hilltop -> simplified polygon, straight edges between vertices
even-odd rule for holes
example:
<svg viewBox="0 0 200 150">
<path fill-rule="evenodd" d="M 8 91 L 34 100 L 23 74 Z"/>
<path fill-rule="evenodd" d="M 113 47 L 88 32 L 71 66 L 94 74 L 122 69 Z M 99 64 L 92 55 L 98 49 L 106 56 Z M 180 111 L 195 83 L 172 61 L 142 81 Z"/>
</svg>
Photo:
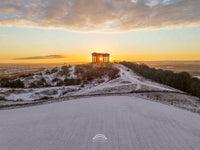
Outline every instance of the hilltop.
<svg viewBox="0 0 200 150">
<path fill-rule="evenodd" d="M 34 73 L 23 75 L 17 78 L 13 79 L 9 79 L 1 81 L 1 85 L 7 86 L 6 88 L 0 88 L 0 102 L 1 107 L 13 106 L 18 105 L 23 105 L 64 100 L 72 98 L 88 96 L 103 95 L 112 95 L 129 94 L 148 99 L 174 105 L 194 111 L 199 112 L 199 100 L 197 97 L 191 96 L 181 91 L 166 85 L 160 84 L 139 75 L 137 73 L 121 64 L 115 64 L 95 65 L 90 64 L 80 65 L 69 65 L 46 70 Z M 23 88 L 12 88 L 8 86 L 14 86 L 15 87 L 21 86 Z"/>
</svg>

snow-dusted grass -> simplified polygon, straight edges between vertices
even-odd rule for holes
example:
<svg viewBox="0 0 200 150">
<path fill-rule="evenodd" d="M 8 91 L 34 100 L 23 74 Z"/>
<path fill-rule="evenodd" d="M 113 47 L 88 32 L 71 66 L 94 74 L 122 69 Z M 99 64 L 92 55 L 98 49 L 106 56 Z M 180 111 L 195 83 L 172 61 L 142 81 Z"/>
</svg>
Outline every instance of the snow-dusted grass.
<svg viewBox="0 0 200 150">
<path fill-rule="evenodd" d="M 75 97 L 100 95 L 113 94 L 119 94 L 136 93 L 135 95 L 152 100 L 163 102 L 190 110 L 197 112 L 200 112 L 200 102 L 198 98 L 187 95 L 180 91 L 170 87 L 145 79 L 122 65 L 118 64 L 113 64 L 113 67 L 119 68 L 119 76 L 116 78 L 111 80 L 108 76 L 103 76 L 100 78 L 94 79 L 88 83 L 83 85 L 61 86 L 57 87 L 35 88 L 18 89 L 4 88 L 0 88 L 0 105 L 4 105 L 4 107 L 11 104 L 33 103 L 36 101 L 51 101 L 52 99 L 59 100 L 65 97 L 71 97 L 69 96 Z M 68 78 L 78 78 L 78 75 L 75 70 L 76 66 L 66 66 L 64 67 L 58 67 L 53 70 L 40 72 L 34 74 L 34 79 L 33 81 L 26 79 L 29 83 L 42 77 L 46 79 L 46 83 L 54 85 L 52 80 L 56 78 L 60 80 L 65 80 L 66 74 Z M 85 68 L 89 67 L 91 70 L 91 66 L 86 66 L 83 67 Z M 98 65 L 94 67 L 99 67 Z M 143 92 L 147 91 L 147 93 Z"/>
<path fill-rule="evenodd" d="M 111 80 L 111 78 L 116 76 L 118 73 L 116 68 L 109 64 L 104 66 L 87 64 L 88 65 L 78 65 L 79 68 L 81 72 L 77 73 L 76 66 L 65 66 L 53 68 L 53 69 L 35 73 L 27 75 L 22 75 L 17 79 L 24 83 L 25 88 L 14 88 L 0 88 L 0 99 L 6 100 L 19 101 L 28 101 L 41 99 L 52 98 L 58 98 L 64 96 L 68 96 L 70 92 L 71 95 L 75 94 L 73 93 L 78 91 L 82 88 L 90 88 L 98 85 L 104 82 Z M 93 73 L 94 71 L 95 75 Z"/>
<path fill-rule="evenodd" d="M 38 106 L 8 110 L 0 110 L 0 149 L 3 150 L 28 150 L 48 150 L 52 149 L 57 150 L 78 150 L 82 149 L 87 150 L 123 150 L 127 149 L 134 150 L 198 150 L 200 141 L 200 116 L 194 113 L 173 107 L 146 100 L 140 98 L 124 96 L 104 96 L 100 97 L 94 97 L 56 103 Z M 108 138 L 106 142 L 93 142 L 92 139 L 96 134 L 103 134 Z"/>
<path fill-rule="evenodd" d="M 176 93 L 154 92 L 143 92 L 141 93 L 137 93 L 131 94 L 138 97 L 147 99 L 148 100 L 155 101 L 161 103 L 168 104 L 166 105 L 171 105 L 188 110 L 193 112 L 200 113 L 200 101 L 198 97 L 195 97 L 193 96 L 180 93 Z"/>
<path fill-rule="evenodd" d="M 23 89 L 18 89 L 4 88 L 0 88 L 0 96 L 4 97 L 5 100 L 9 100 L 18 101 L 16 100 L 29 101 L 36 100 L 44 98 L 58 98 L 64 95 L 67 95 L 69 93 L 73 94 L 72 93 L 77 91 L 81 89 L 80 88 L 79 86 L 62 86 L 60 87 L 39 88 Z"/>
<path fill-rule="evenodd" d="M 137 75 L 132 71 L 126 67 L 120 64 L 115 64 L 116 67 L 120 69 L 121 77 L 123 80 L 127 80 L 131 82 L 132 83 L 138 84 L 137 85 L 137 86 L 136 90 L 140 90 L 139 89 L 141 90 L 141 87 L 142 85 L 145 86 L 151 87 L 156 89 L 159 90 L 174 91 L 176 90 L 174 89 L 158 83 L 147 80 L 146 80 L 140 76 Z"/>
<path fill-rule="evenodd" d="M 200 76 L 193 76 L 196 78 L 200 79 Z"/>
<path fill-rule="evenodd" d="M 97 93 L 95 94 L 102 93 L 121 93 L 135 91 L 141 91 L 145 90 L 154 91 L 170 91 L 174 92 L 175 91 L 179 92 L 179 91 L 173 88 L 154 82 L 147 80 L 137 75 L 129 69 L 126 67 L 120 64 L 112 64 L 121 71 L 119 72 L 120 76 L 117 78 L 103 83 L 98 85 L 91 88 L 85 88 L 81 90 L 76 94 L 92 94 Z"/>
</svg>

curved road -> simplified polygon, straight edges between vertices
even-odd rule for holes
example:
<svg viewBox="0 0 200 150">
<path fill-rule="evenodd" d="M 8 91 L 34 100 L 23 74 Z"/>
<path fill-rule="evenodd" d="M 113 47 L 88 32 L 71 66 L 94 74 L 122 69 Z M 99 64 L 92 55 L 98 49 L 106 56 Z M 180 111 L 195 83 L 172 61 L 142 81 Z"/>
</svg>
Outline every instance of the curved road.
<svg viewBox="0 0 200 150">
<path fill-rule="evenodd" d="M 162 150 L 200 150 L 200 116 L 197 114 L 173 107 L 130 96 L 105 96 L 103 97 L 98 97 L 78 99 L 56 103 L 10 110 L 0 110 L 0 150 Z M 103 134 L 107 138 L 100 141 L 91 139 L 97 134 Z"/>
</svg>

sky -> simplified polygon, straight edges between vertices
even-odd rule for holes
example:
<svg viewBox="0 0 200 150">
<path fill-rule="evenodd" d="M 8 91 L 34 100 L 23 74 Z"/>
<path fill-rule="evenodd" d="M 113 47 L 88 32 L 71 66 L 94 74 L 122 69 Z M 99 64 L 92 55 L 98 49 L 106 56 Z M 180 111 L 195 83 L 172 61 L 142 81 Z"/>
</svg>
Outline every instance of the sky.
<svg viewBox="0 0 200 150">
<path fill-rule="evenodd" d="M 144 61 L 167 60 L 200 60 L 200 0 L 47 0 L 0 0 L 0 63 L 47 63 L 82 62 L 91 62 L 91 52 L 106 52 L 111 54 L 111 61 Z"/>
</svg>

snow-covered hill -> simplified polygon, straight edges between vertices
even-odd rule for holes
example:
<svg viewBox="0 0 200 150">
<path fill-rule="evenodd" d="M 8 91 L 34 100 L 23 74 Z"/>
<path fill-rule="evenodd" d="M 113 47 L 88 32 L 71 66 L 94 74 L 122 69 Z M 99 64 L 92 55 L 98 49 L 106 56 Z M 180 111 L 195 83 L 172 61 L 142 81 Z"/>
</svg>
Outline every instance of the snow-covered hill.
<svg viewBox="0 0 200 150">
<path fill-rule="evenodd" d="M 108 66 L 90 65 L 68 66 L 61 67 L 57 67 L 51 70 L 47 70 L 18 78 L 23 82 L 26 88 L 0 88 L 0 106 L 5 105 L 32 103 L 42 101 L 56 100 L 65 99 L 65 97 L 76 97 L 97 95 L 114 94 L 127 94 L 133 93 L 133 95 L 141 97 L 164 102 L 170 104 L 177 105 L 177 106 L 200 112 L 200 104 L 198 98 L 187 95 L 180 91 L 175 89 L 168 86 L 153 82 L 140 76 L 136 74 L 132 71 L 124 66 L 120 64 L 112 64 Z M 41 88 L 33 88 L 39 86 Z"/>
<path fill-rule="evenodd" d="M 88 94 L 92 94 L 97 93 L 95 94 L 104 93 L 119 93 L 135 91 L 146 91 L 144 90 L 153 91 L 169 91 L 178 92 L 178 90 L 172 88 L 165 85 L 160 84 L 143 78 L 143 77 L 137 75 L 129 69 L 124 66 L 120 64 L 112 64 L 121 71 L 119 73 L 120 76 L 117 78 L 103 83 L 98 85 L 91 88 L 85 88 L 80 92 L 79 93 L 83 94 L 87 93 Z"/>
<path fill-rule="evenodd" d="M 86 79 L 90 77 L 91 77 L 89 73 L 93 71 L 98 71 L 95 69 L 99 66 L 85 65 L 69 66 L 71 65 L 67 66 L 57 67 L 50 70 L 47 70 L 40 72 L 28 75 L 29 76 L 22 76 L 19 78 L 18 79 L 24 83 L 25 88 L 38 88 L 53 87 L 66 86 L 86 84 L 91 84 L 97 82 L 102 82 L 110 80 L 112 78 L 109 76 L 109 72 L 106 72 L 106 70 L 110 69 L 109 71 L 115 68 L 110 65 L 106 65 L 101 67 L 101 68 L 104 72 L 101 73 L 97 78 L 93 79 Z"/>
<path fill-rule="evenodd" d="M 172 91 L 176 91 L 176 90 L 166 86 L 153 82 L 146 80 L 139 76 L 135 74 L 131 71 L 122 65 L 118 64 L 113 64 L 111 68 L 109 65 L 109 73 L 111 69 L 115 68 L 119 71 L 115 73 L 113 78 L 108 74 L 108 68 L 104 67 L 107 69 L 105 73 L 101 73 L 101 75 L 94 75 L 97 70 L 95 70 L 103 67 L 95 65 L 93 67 L 89 66 L 66 66 L 53 68 L 52 70 L 46 70 L 44 71 L 22 76 L 16 79 L 20 80 L 24 84 L 25 88 L 16 89 L 4 88 L 0 88 L 1 96 L 8 100 L 16 100 L 20 101 L 33 100 L 51 97 L 55 97 L 56 98 L 67 95 L 84 95 L 106 93 L 119 93 L 135 91 L 144 90 Z M 91 74 L 88 68 L 92 69 Z M 85 70 L 85 74 L 81 73 Z M 96 78 L 92 77 L 95 76 Z"/>
<path fill-rule="evenodd" d="M 198 150 L 200 141 L 200 116 L 196 114 L 170 106 L 165 105 L 149 101 L 132 96 L 103 96 L 99 97 L 85 98 L 39 106 L 0 111 L 0 149 L 3 150 L 80 150 L 82 149 L 87 150 Z M 104 134 L 108 139 L 104 142 L 97 142 L 93 141 L 93 137 L 98 134 Z"/>
</svg>

